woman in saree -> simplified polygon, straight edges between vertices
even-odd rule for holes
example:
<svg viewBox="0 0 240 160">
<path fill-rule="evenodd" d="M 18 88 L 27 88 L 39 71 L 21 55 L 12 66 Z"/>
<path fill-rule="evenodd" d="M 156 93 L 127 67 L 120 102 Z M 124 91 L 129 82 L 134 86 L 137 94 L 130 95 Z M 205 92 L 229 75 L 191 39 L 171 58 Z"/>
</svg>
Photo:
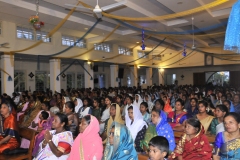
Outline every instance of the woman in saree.
<svg viewBox="0 0 240 160">
<path fill-rule="evenodd" d="M 142 148 L 140 146 L 140 141 L 144 139 L 144 136 L 148 127 L 147 123 L 144 121 L 141 113 L 138 107 L 133 105 L 128 108 L 128 111 L 125 116 L 126 124 L 127 127 L 130 131 L 132 137 L 134 141 L 135 147 L 137 152 L 142 152 Z"/>
<path fill-rule="evenodd" d="M 218 133 L 215 140 L 215 152 L 213 156 L 213 159 L 216 160 L 236 160 L 240 159 L 240 115 L 236 113 L 232 112 L 227 115 L 225 115 L 224 120 L 224 124 L 226 131 Z"/>
<path fill-rule="evenodd" d="M 104 160 L 121 160 L 119 159 L 126 160 L 138 160 L 137 152 L 136 151 L 134 147 L 134 142 L 131 135 L 130 131 L 128 130 L 126 126 L 123 125 L 116 122 L 113 122 L 113 125 L 112 123 L 110 131 L 108 134 L 107 144 L 105 148 L 103 159 Z"/>
<path fill-rule="evenodd" d="M 11 113 L 13 104 L 10 104 L 9 102 L 5 102 L 1 104 L 1 110 L 0 108 L 1 113 L 0 122 L 0 133 L 1 131 L 0 140 L 0 154 L 6 151 L 15 149 L 19 147 L 20 143 L 20 138 L 18 133 L 18 129 L 16 121 L 16 117 Z"/>
<path fill-rule="evenodd" d="M 110 109 L 110 117 L 107 121 L 106 119 L 105 125 L 104 129 L 105 127 L 105 129 L 101 137 L 102 137 L 103 143 L 104 144 L 106 144 L 108 133 L 110 132 L 110 128 L 112 124 L 114 121 L 124 125 L 124 121 L 122 120 L 121 113 L 121 109 L 119 105 L 115 103 L 112 103 Z"/>
<path fill-rule="evenodd" d="M 172 107 L 170 105 L 170 100 L 167 96 L 163 96 L 163 100 L 165 104 L 163 109 L 164 111 L 164 112 L 168 113 L 172 112 Z"/>
<path fill-rule="evenodd" d="M 167 117 L 165 113 L 161 110 L 159 110 L 155 108 L 152 111 L 151 116 L 152 122 L 156 127 L 156 132 L 158 136 L 162 136 L 166 138 L 167 138 L 167 139 L 169 143 L 170 152 L 174 150 L 176 145 L 175 144 L 174 134 L 172 129 L 170 125 L 169 125 L 167 121 Z M 150 139 L 154 137 L 149 137 L 149 139 Z M 155 133 L 151 134 L 154 135 L 154 134 Z"/>
<path fill-rule="evenodd" d="M 223 122 L 224 116 L 228 114 L 229 112 L 228 113 L 228 108 L 224 105 L 218 105 L 216 106 L 215 115 L 216 117 L 213 119 L 210 125 L 210 131 L 212 135 L 215 135 L 219 133 L 220 132 L 221 132 L 225 131 Z"/>
<path fill-rule="evenodd" d="M 45 134 L 44 139 L 39 145 L 39 152 L 35 159 L 33 160 L 67 160 L 68 157 L 70 152 L 71 152 L 71 147 L 73 143 L 73 138 L 72 134 L 69 130 L 68 125 L 68 119 L 66 115 L 61 113 L 57 113 L 54 118 L 54 120 L 51 127 L 55 129 L 51 131 L 46 130 Z"/>
<path fill-rule="evenodd" d="M 199 112 L 196 116 L 196 118 L 200 121 L 204 128 L 205 132 L 206 134 L 214 117 L 208 114 L 208 109 L 209 111 L 208 104 L 208 103 L 204 101 L 200 101 L 198 105 L 198 108 Z"/>
<path fill-rule="evenodd" d="M 103 149 L 102 140 L 98 133 L 100 129 L 98 120 L 93 116 L 89 115 L 85 115 L 81 120 L 79 132 L 80 132 L 76 139 L 74 141 L 68 160 L 101 160 L 103 155 Z"/>
<path fill-rule="evenodd" d="M 140 108 L 140 104 L 143 102 L 143 99 L 142 99 L 140 94 L 135 94 L 135 101 L 134 99 L 133 105 L 138 106 L 136 107 Z"/>
<path fill-rule="evenodd" d="M 62 112 L 65 112 L 65 106 L 66 102 L 70 101 L 70 98 L 68 97 L 62 97 L 62 108 L 60 108 L 60 111 L 62 109 Z"/>
<path fill-rule="evenodd" d="M 20 117 L 24 118 L 23 117 L 25 116 L 23 116 L 26 110 L 28 109 L 30 97 L 29 96 L 25 96 L 24 101 L 21 105 L 22 106 L 18 109 L 22 110 L 18 113 L 17 114 L 17 121 L 20 121 Z"/>
<path fill-rule="evenodd" d="M 185 131 L 184 135 L 183 135 L 177 145 L 177 146 L 170 156 L 170 160 L 211 160 L 212 153 L 212 149 L 205 134 L 204 135 L 205 132 L 203 127 L 198 119 L 194 118 L 189 118 L 191 119 L 186 120 L 186 124 Z"/>
<path fill-rule="evenodd" d="M 183 100 L 179 99 L 177 101 L 176 99 L 175 106 L 175 111 L 173 111 L 168 114 L 168 118 L 167 118 L 169 123 L 173 129 L 174 130 L 182 131 L 183 126 L 182 128 L 183 123 L 187 118 L 186 112 L 183 111 L 184 107 L 184 103 Z"/>
</svg>

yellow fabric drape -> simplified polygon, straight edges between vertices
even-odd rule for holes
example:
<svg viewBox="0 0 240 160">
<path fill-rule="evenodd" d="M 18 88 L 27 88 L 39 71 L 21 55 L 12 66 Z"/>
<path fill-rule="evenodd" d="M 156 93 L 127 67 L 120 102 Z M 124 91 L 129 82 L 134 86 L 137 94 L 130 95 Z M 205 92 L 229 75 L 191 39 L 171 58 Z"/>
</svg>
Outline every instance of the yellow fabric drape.
<svg viewBox="0 0 240 160">
<path fill-rule="evenodd" d="M 118 24 L 106 37 L 99 42 L 99 43 L 103 43 L 104 42 L 120 27 L 120 24 Z M 83 55 L 95 49 L 94 48 L 93 46 L 92 48 L 88 50 L 83 53 L 76 55 L 68 57 L 57 57 L 60 58 L 75 58 Z"/>
<path fill-rule="evenodd" d="M 225 3 L 229 1 L 230 0 L 216 0 L 216 1 L 206 4 L 202 6 L 198 7 L 188 10 L 172 14 L 165 15 L 161 16 L 145 17 L 129 17 L 119 16 L 111 14 L 104 12 L 102 12 L 102 15 L 106 17 L 116 19 L 128 21 L 147 21 L 162 20 L 171 19 L 179 17 L 181 17 L 194 14 L 195 13 L 200 12 L 204 10 L 212 8 Z M 93 7 L 83 2 L 80 2 L 84 7 L 93 8 Z"/>
<path fill-rule="evenodd" d="M 62 21 L 56 26 L 55 27 L 52 31 L 50 31 L 46 37 L 47 38 L 51 37 L 54 33 L 62 27 L 62 26 L 68 19 L 73 13 L 75 11 L 76 7 L 74 7 L 66 16 L 63 20 L 62 18 Z M 32 45 L 24 49 L 11 51 L 4 53 L 7 54 L 15 54 L 17 52 L 21 52 L 29 50 L 36 47 L 42 43 L 43 43 L 43 40 L 41 40 Z M 76 6 L 80 4 L 78 1 L 78 4 Z"/>
</svg>

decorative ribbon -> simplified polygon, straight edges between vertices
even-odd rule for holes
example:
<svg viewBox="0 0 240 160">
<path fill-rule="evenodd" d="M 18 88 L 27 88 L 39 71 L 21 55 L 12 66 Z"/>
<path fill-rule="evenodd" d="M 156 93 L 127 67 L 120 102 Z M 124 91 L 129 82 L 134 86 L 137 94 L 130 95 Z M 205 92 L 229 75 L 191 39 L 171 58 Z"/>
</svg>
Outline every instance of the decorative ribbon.
<svg viewBox="0 0 240 160">
<path fill-rule="evenodd" d="M 1 68 L 0 69 L 1 71 L 8 75 L 8 81 L 12 81 L 12 79 L 11 75 Z"/>
<path fill-rule="evenodd" d="M 161 16 L 145 17 L 129 17 L 119 16 L 111 14 L 104 12 L 102 12 L 103 16 L 110 18 L 122 20 L 129 21 L 151 21 L 162 20 L 171 19 L 175 18 L 182 17 L 190 15 L 215 7 L 224 3 L 228 2 L 230 0 L 217 0 L 210 3 L 188 10 L 177 13 L 170 14 Z M 83 6 L 89 8 L 93 8 L 93 7 L 83 2 L 80 2 Z"/>
</svg>

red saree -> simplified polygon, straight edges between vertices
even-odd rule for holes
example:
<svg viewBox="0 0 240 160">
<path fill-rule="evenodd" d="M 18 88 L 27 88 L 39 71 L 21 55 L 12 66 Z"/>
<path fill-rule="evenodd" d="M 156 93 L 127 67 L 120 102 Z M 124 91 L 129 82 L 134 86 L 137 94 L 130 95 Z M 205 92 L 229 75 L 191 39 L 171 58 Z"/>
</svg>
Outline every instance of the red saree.
<svg viewBox="0 0 240 160">
<path fill-rule="evenodd" d="M 11 139 L 7 142 L 5 143 L 0 145 L 0 153 L 1 153 L 5 150 L 7 149 L 12 150 L 18 148 L 20 144 L 19 143 L 19 138 L 17 125 L 16 118 L 13 114 L 10 114 L 5 120 L 4 118 L 3 127 L 3 132 L 1 136 L 0 134 L 0 141 L 4 138 L 8 136 L 11 136 Z"/>
<path fill-rule="evenodd" d="M 177 158 L 178 156 L 182 156 L 182 159 L 187 160 L 210 160 L 212 155 L 212 148 L 211 148 L 207 138 L 204 133 L 205 132 L 202 126 L 201 129 L 201 130 L 195 137 L 188 141 L 186 138 L 186 134 L 183 135 L 174 151 L 170 156 L 170 160 L 173 159 Z"/>
</svg>

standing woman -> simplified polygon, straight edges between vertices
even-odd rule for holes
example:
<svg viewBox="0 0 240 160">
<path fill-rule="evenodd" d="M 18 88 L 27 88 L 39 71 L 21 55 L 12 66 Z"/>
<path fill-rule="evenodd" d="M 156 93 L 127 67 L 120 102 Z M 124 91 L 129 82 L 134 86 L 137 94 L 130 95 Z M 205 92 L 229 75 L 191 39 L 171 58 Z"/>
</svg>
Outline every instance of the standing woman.
<svg viewBox="0 0 240 160">
<path fill-rule="evenodd" d="M 198 105 L 198 108 L 199 112 L 196 116 L 199 121 L 200 121 L 204 128 L 206 134 L 214 117 L 208 114 L 208 103 L 204 101 L 200 101 Z"/>
<path fill-rule="evenodd" d="M 76 128 L 77 130 L 78 122 L 78 118 L 75 112 L 74 108 L 75 106 L 73 102 L 72 101 L 68 101 L 67 103 L 66 101 L 65 108 L 65 114 L 67 115 L 68 119 L 68 124 L 69 128 L 72 133 L 75 138 L 77 135 L 78 134 Z"/>
<path fill-rule="evenodd" d="M 216 117 L 212 120 L 210 127 L 211 134 L 214 135 L 219 134 L 217 133 L 221 132 L 225 131 L 223 122 L 224 116 L 228 114 L 229 112 L 228 113 L 228 108 L 224 105 L 218 105 L 217 104 L 215 113 Z"/>
<path fill-rule="evenodd" d="M 236 113 L 232 113 L 233 112 L 230 113 L 224 117 L 224 124 L 226 131 L 218 133 L 215 140 L 215 152 L 213 156 L 213 159 L 216 160 L 236 160 L 240 159 L 240 115 Z"/>
<path fill-rule="evenodd" d="M 34 160 L 44 160 L 42 159 L 49 160 L 67 160 L 68 157 L 70 152 L 71 152 L 71 147 L 73 143 L 73 137 L 71 132 L 69 131 L 68 130 L 68 119 L 66 115 L 61 113 L 57 113 L 54 118 L 54 120 L 52 124 L 52 128 L 56 129 L 51 131 L 46 130 L 45 137 L 44 136 L 45 139 L 39 144 L 40 150 L 40 151 L 37 156 Z"/>
<path fill-rule="evenodd" d="M 110 116 L 110 110 L 112 98 L 109 96 L 108 95 L 105 99 L 105 101 L 106 109 L 103 111 L 100 122 L 100 134 L 102 134 L 104 130 L 105 122 Z"/>
<path fill-rule="evenodd" d="M 100 160 L 102 159 L 103 151 L 102 139 L 100 137 L 98 133 L 100 129 L 98 120 L 93 116 L 89 115 L 87 115 L 83 117 L 79 126 L 80 126 L 79 132 L 80 132 L 76 139 L 74 141 L 68 160 Z"/>
<path fill-rule="evenodd" d="M 0 108 L 1 114 L 1 124 L 0 129 L 1 133 L 0 138 L 0 154 L 4 152 L 6 150 L 12 150 L 18 148 L 20 144 L 20 138 L 18 133 L 18 129 L 16 121 L 16 117 L 11 113 L 12 109 L 12 105 L 10 103 L 6 102 L 5 102 L 1 104 L 1 110 Z"/>
</svg>

